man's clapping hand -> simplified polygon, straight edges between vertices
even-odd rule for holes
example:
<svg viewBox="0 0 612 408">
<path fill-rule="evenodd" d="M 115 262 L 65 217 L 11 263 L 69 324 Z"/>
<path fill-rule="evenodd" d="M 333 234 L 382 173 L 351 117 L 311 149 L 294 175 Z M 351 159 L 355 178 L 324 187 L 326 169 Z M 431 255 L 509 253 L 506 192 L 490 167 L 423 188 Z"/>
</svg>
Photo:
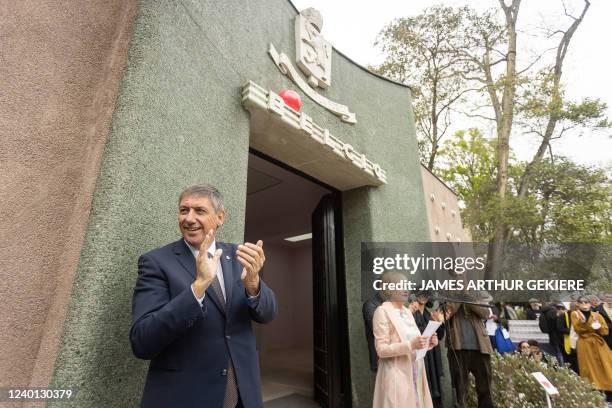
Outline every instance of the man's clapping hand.
<svg viewBox="0 0 612 408">
<path fill-rule="evenodd" d="M 260 280 L 259 273 L 261 270 L 265 261 L 265 255 L 263 249 L 263 241 L 259 240 L 257 244 L 247 243 L 238 246 L 237 255 L 239 262 L 243 265 L 243 270 L 241 276 L 242 281 L 249 296 L 255 296 L 259 293 L 260 285 Z"/>
<path fill-rule="evenodd" d="M 208 256 L 208 251 L 214 239 L 214 231 L 211 229 L 206 235 L 199 249 L 199 253 L 196 260 L 196 280 L 191 284 L 195 295 L 199 298 L 203 297 L 206 289 L 208 288 L 216 276 L 219 260 L 222 254 L 222 250 L 217 248 L 211 260 Z"/>
</svg>

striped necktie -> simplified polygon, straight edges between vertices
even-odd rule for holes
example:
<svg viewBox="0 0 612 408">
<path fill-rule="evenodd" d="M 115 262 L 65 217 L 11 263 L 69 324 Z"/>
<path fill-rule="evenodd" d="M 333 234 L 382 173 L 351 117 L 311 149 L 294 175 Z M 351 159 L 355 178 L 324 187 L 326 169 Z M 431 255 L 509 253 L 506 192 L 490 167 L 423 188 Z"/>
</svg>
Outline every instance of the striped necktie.
<svg viewBox="0 0 612 408">
<path fill-rule="evenodd" d="M 233 363 L 230 356 L 229 366 L 227 370 L 227 383 L 223 405 L 223 408 L 235 408 L 238 403 L 238 388 Z M 223 308 L 227 317 L 227 310 L 225 300 L 217 274 L 211 284 L 211 285 Z M 209 260 L 213 257 L 211 253 L 207 253 Z M 218 269 L 216 273 L 220 273 Z"/>
</svg>

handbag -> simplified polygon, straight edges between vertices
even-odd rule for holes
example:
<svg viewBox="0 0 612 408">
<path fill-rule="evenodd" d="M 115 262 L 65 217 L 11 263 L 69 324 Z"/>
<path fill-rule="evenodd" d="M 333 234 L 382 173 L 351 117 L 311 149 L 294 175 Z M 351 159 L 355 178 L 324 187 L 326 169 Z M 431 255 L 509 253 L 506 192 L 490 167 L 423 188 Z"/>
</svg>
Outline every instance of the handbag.
<svg viewBox="0 0 612 408">
<path fill-rule="evenodd" d="M 570 329 L 570 333 L 569 337 L 570 345 L 572 349 L 576 349 L 576 347 L 579 336 L 575 331 L 573 325 L 572 325 Z"/>
<path fill-rule="evenodd" d="M 569 336 L 570 346 L 572 349 L 576 349 L 577 343 L 579 336 L 575 331 L 573 324 L 571 324 L 570 328 L 570 332 Z M 580 313 L 579 311 L 576 313 Z"/>
<path fill-rule="evenodd" d="M 512 341 L 507 333 L 504 328 L 500 325 L 497 329 L 495 334 L 496 348 L 499 353 L 502 354 L 517 351 Z"/>
</svg>

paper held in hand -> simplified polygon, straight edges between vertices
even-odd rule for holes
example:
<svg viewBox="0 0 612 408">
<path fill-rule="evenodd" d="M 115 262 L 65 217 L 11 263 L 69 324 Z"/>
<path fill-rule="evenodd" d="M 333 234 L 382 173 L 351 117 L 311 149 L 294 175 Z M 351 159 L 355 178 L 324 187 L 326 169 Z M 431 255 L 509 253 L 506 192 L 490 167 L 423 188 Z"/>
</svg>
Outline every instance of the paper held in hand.
<svg viewBox="0 0 612 408">
<path fill-rule="evenodd" d="M 431 320 L 430 320 L 424 331 L 421 335 L 426 337 L 429 339 L 436 331 L 440 326 L 442 323 L 437 321 Z M 428 346 L 427 348 L 420 349 L 416 351 L 416 360 L 419 360 L 424 358 L 428 350 Z"/>
<path fill-rule="evenodd" d="M 486 325 L 485 325 L 487 332 L 488 335 L 491 336 L 495 336 L 498 325 L 497 324 L 494 320 L 490 319 L 486 321 Z"/>
</svg>

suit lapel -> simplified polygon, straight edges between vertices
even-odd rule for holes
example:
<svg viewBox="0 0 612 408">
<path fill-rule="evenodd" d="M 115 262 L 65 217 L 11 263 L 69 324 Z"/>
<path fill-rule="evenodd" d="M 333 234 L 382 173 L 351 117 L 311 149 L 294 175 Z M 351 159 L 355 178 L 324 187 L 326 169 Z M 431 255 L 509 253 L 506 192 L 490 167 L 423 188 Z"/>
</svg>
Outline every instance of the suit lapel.
<svg viewBox="0 0 612 408">
<path fill-rule="evenodd" d="M 196 275 L 196 268 L 195 259 L 193 255 L 185 242 L 181 239 L 175 243 L 174 252 L 179 262 L 188 273 L 195 279 Z"/>
</svg>

